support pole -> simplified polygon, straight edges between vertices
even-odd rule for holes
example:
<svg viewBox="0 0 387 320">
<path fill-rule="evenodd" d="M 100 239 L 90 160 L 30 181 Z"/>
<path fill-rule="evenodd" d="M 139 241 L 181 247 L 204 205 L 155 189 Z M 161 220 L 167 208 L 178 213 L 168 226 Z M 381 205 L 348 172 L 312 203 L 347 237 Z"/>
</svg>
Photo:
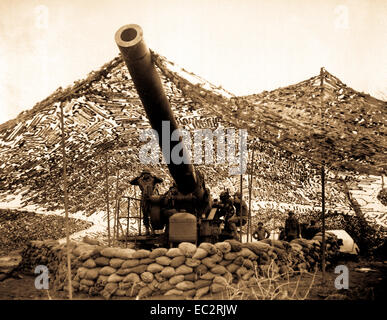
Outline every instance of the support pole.
<svg viewBox="0 0 387 320">
<path fill-rule="evenodd" d="M 321 169 L 322 197 L 322 247 L 321 245 L 322 253 L 322 277 L 323 283 L 325 283 L 326 275 L 325 276 L 326 258 L 326 250 L 325 227 L 325 165 L 324 154 L 322 153 L 323 160 Z M 321 105 L 321 116 L 322 128 L 325 129 L 325 125 L 324 116 L 325 112 L 323 94 L 324 96 L 324 68 L 320 68 L 320 85 L 321 93 L 320 97 Z"/>
<path fill-rule="evenodd" d="M 324 160 L 323 163 L 321 170 L 322 190 L 322 268 L 323 282 L 325 282 L 325 266 L 326 268 L 325 253 L 326 242 L 325 235 L 325 169 Z"/>
<path fill-rule="evenodd" d="M 116 194 L 115 196 L 116 200 L 115 217 L 115 238 L 118 242 L 119 234 L 119 206 L 118 189 L 119 172 L 119 168 L 116 172 Z"/>
<path fill-rule="evenodd" d="M 242 207 L 243 195 L 243 174 L 241 174 L 240 177 L 240 195 L 241 193 L 240 202 L 240 242 L 242 243 L 242 212 L 243 205 Z"/>
<path fill-rule="evenodd" d="M 142 223 L 142 200 L 141 198 L 139 205 L 139 234 L 141 237 L 142 231 L 141 233 Z M 135 190 L 135 198 L 137 198 L 136 193 L 137 193 L 136 191 L 138 190 Z"/>
<path fill-rule="evenodd" d="M 69 228 L 68 205 L 67 182 L 67 164 L 66 160 L 65 139 L 64 116 L 62 103 L 60 103 L 60 108 L 61 112 L 60 114 L 60 118 L 62 133 L 62 146 L 63 168 L 63 180 L 64 198 L 65 218 L 66 240 L 66 244 L 67 266 L 68 288 L 69 294 L 69 299 L 72 300 L 72 280 L 71 267 L 70 250 L 69 246 L 70 242 L 69 235 Z"/>
<path fill-rule="evenodd" d="M 128 210 L 127 214 L 128 212 L 127 219 L 127 225 L 126 240 L 126 248 L 128 245 L 129 231 L 129 227 L 130 211 L 130 197 L 128 197 Z"/>
<path fill-rule="evenodd" d="M 247 240 L 249 243 L 249 236 L 250 238 L 250 242 L 252 242 L 252 231 L 251 218 L 252 220 L 251 213 L 251 206 L 252 198 L 251 200 L 252 195 L 253 177 L 253 172 L 254 156 L 255 146 L 253 146 L 252 153 L 252 155 L 250 165 L 250 170 L 249 189 L 249 203 L 248 222 L 248 235 Z"/>
<path fill-rule="evenodd" d="M 105 184 L 106 202 L 107 218 L 107 222 L 108 240 L 108 244 L 110 247 L 111 243 L 110 226 L 110 218 L 109 199 L 109 193 L 108 174 L 108 155 L 106 151 L 105 156 Z"/>
</svg>

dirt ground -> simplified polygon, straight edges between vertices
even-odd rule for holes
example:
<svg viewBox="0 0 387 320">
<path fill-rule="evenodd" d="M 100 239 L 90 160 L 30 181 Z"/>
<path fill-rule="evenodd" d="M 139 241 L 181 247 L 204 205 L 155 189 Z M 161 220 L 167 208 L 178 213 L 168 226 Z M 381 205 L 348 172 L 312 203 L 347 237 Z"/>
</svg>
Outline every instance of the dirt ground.
<svg viewBox="0 0 387 320">
<path fill-rule="evenodd" d="M 334 285 L 337 274 L 332 270 L 326 270 L 325 285 L 323 285 L 322 272 L 315 273 L 313 281 L 313 274 L 304 274 L 300 276 L 294 276 L 290 278 L 290 286 L 284 285 L 287 288 L 286 295 L 281 299 L 293 299 L 298 300 L 302 299 L 315 300 L 331 299 L 340 300 L 385 300 L 387 296 L 387 261 L 375 261 L 371 262 L 365 259 L 357 261 L 343 261 L 341 264 L 347 265 L 349 272 L 349 288 L 345 289 L 337 290 Z M 47 290 L 39 290 L 34 287 L 34 276 L 20 274 L 18 278 L 10 278 L 6 279 L 0 283 L 0 300 L 59 300 L 68 299 L 67 295 L 64 291 L 58 292 L 51 289 Z M 222 294 L 204 296 L 202 300 L 221 299 L 253 299 L 253 296 L 234 296 L 229 293 L 220 293 Z M 79 293 L 74 293 L 73 299 L 80 300 L 102 300 L 102 297 L 90 297 L 85 294 Z M 178 297 L 168 297 L 158 296 L 150 298 L 161 300 L 170 299 L 175 300 L 182 299 Z M 367 268 L 364 272 L 357 270 L 361 268 Z M 133 299 L 131 298 L 119 298 L 113 297 L 113 299 Z M 284 284 L 289 280 L 281 280 Z"/>
</svg>

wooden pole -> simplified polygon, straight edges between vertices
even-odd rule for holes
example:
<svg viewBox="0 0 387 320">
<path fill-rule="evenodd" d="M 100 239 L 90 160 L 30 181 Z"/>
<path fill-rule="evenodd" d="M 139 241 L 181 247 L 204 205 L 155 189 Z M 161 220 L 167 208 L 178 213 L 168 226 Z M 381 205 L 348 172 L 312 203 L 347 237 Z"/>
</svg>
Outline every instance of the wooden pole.
<svg viewBox="0 0 387 320">
<path fill-rule="evenodd" d="M 108 174 L 108 155 L 106 151 L 105 156 L 105 184 L 106 202 L 107 218 L 107 222 L 108 240 L 108 244 L 110 247 L 111 243 L 110 226 L 110 218 L 109 199 L 109 193 Z"/>
<path fill-rule="evenodd" d="M 249 236 L 252 243 L 252 231 L 251 218 L 252 220 L 251 213 L 251 208 L 252 198 L 251 200 L 252 194 L 253 178 L 253 174 L 254 154 L 255 148 L 253 145 L 252 154 L 250 165 L 250 170 L 249 189 L 249 204 L 248 223 L 248 237 L 247 241 L 249 241 Z"/>
<path fill-rule="evenodd" d="M 142 204 L 141 206 L 142 202 L 141 203 L 142 199 L 141 199 L 139 204 L 137 201 L 137 206 L 139 206 L 139 212 L 138 210 L 139 214 L 139 234 L 141 237 L 142 233 L 141 231 L 142 225 Z M 136 191 L 138 190 L 135 190 L 135 197 L 136 199 L 136 194 L 137 192 Z"/>
<path fill-rule="evenodd" d="M 67 182 L 67 164 L 66 160 L 65 139 L 64 116 L 62 103 L 60 103 L 60 108 L 61 112 L 60 114 L 60 118 L 62 133 L 62 146 L 63 168 L 63 180 L 64 198 L 65 218 L 66 240 L 66 244 L 67 266 L 68 288 L 69 294 L 69 299 L 72 300 L 72 280 L 71 267 L 70 250 L 69 246 L 70 242 L 69 235 L 69 228 L 68 205 Z"/>
<path fill-rule="evenodd" d="M 241 174 L 240 177 L 240 242 L 242 242 L 242 211 L 243 191 L 243 174 Z"/>
<path fill-rule="evenodd" d="M 322 190 L 322 268 L 323 282 L 325 282 L 325 266 L 326 268 L 325 253 L 326 242 L 325 235 L 325 170 L 324 161 L 321 170 Z"/>
<path fill-rule="evenodd" d="M 325 162 L 324 158 L 323 158 L 321 170 L 322 196 L 322 247 L 321 245 L 322 253 L 322 273 L 323 283 L 325 283 L 326 276 L 325 273 L 326 262 L 325 260 L 326 250 L 325 227 Z M 321 68 L 320 73 L 320 77 L 321 93 L 320 97 L 321 101 L 321 116 L 322 126 L 325 130 L 324 114 L 325 114 L 324 102 L 323 98 L 324 90 L 324 68 Z M 324 157 L 324 154 L 322 154 L 322 157 Z"/>
<path fill-rule="evenodd" d="M 116 199 L 115 216 L 115 229 L 116 227 L 115 234 L 115 238 L 118 242 L 119 232 L 119 207 L 118 190 L 119 170 L 119 168 L 116 172 L 116 193 L 115 197 Z"/>
<path fill-rule="evenodd" d="M 130 197 L 128 197 L 128 210 L 127 214 L 128 212 L 127 219 L 127 225 L 126 240 L 126 248 L 128 244 L 129 232 L 129 227 L 130 211 Z"/>
</svg>

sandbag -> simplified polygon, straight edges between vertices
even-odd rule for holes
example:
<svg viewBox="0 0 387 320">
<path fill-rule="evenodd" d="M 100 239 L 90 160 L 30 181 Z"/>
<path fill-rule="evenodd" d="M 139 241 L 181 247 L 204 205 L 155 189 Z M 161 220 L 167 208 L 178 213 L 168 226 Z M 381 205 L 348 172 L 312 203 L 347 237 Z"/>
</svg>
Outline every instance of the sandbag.
<svg viewBox="0 0 387 320">
<path fill-rule="evenodd" d="M 178 247 L 183 253 L 186 257 L 188 257 L 192 258 L 194 254 L 195 254 L 197 249 L 196 245 L 188 242 L 183 242 L 179 244 Z"/>
<path fill-rule="evenodd" d="M 184 281 L 184 275 L 176 275 L 174 276 L 169 279 L 169 283 L 172 285 L 175 285 L 180 282 Z"/>
<path fill-rule="evenodd" d="M 82 279 L 80 282 L 80 284 L 85 285 L 90 287 L 94 285 L 94 281 L 85 279 Z"/>
<path fill-rule="evenodd" d="M 173 296 L 175 295 L 179 296 L 183 295 L 183 291 L 181 290 L 176 289 L 172 289 L 168 291 L 163 295 L 168 296 Z"/>
<path fill-rule="evenodd" d="M 98 278 L 99 274 L 100 268 L 92 268 L 94 269 L 89 269 L 86 273 L 84 278 L 89 280 L 93 280 Z"/>
<path fill-rule="evenodd" d="M 244 260 L 243 256 L 238 256 L 233 262 L 233 264 L 235 264 L 239 266 L 242 266 L 245 259 Z"/>
<path fill-rule="evenodd" d="M 79 277 L 79 278 L 83 279 L 81 278 L 85 278 L 86 274 L 89 269 L 84 267 L 80 267 L 79 269 L 78 267 L 77 274 Z"/>
<path fill-rule="evenodd" d="M 124 260 L 122 259 L 117 258 L 113 258 L 111 259 L 110 260 L 110 266 L 116 269 L 120 268 L 124 262 Z"/>
<path fill-rule="evenodd" d="M 242 266 L 244 266 L 249 269 L 254 269 L 254 265 L 252 261 L 248 259 L 244 259 Z"/>
<path fill-rule="evenodd" d="M 84 261 L 98 254 L 98 250 L 96 246 L 91 245 L 87 244 L 80 244 L 72 250 L 72 253 L 76 256 L 82 261 Z"/>
<path fill-rule="evenodd" d="M 213 280 L 211 279 L 215 278 L 216 275 L 211 272 L 208 272 L 200 276 L 200 279 L 209 280 Z"/>
<path fill-rule="evenodd" d="M 155 259 L 159 257 L 163 256 L 167 253 L 168 249 L 166 248 L 157 248 L 153 250 L 152 250 L 150 254 L 149 253 L 149 258 L 151 258 Z"/>
<path fill-rule="evenodd" d="M 129 282 L 121 282 L 119 283 L 118 284 L 118 288 L 121 290 L 126 290 L 130 289 L 133 285 L 133 283 Z"/>
<path fill-rule="evenodd" d="M 109 284 L 108 282 L 104 289 L 104 291 L 105 291 L 112 295 L 117 289 L 118 291 L 118 284 L 115 282 L 110 282 Z"/>
<path fill-rule="evenodd" d="M 140 289 L 137 295 L 137 296 L 139 299 L 148 297 L 149 296 L 152 294 L 152 290 L 148 287 L 144 287 Z"/>
<path fill-rule="evenodd" d="M 117 289 L 115 293 L 114 292 L 114 296 L 117 296 L 122 297 L 126 295 L 126 290 Z"/>
<path fill-rule="evenodd" d="M 165 281 L 167 279 L 161 275 L 161 272 L 157 272 L 159 273 L 154 273 L 155 280 L 156 280 L 160 283 Z"/>
<path fill-rule="evenodd" d="M 223 260 L 223 255 L 220 251 L 215 254 L 208 257 L 210 258 L 216 263 L 218 263 Z"/>
<path fill-rule="evenodd" d="M 209 268 L 215 267 L 216 266 L 216 262 L 211 258 L 209 257 L 207 257 L 202 260 L 202 264 Z"/>
<path fill-rule="evenodd" d="M 103 267 L 104 266 L 108 266 L 110 263 L 110 259 L 102 256 L 100 257 L 99 257 L 94 260 L 97 266 Z"/>
<path fill-rule="evenodd" d="M 225 241 L 224 242 L 220 242 L 215 244 L 215 247 L 220 250 L 223 254 L 230 252 L 232 248 L 230 243 Z"/>
<path fill-rule="evenodd" d="M 237 258 L 237 253 L 233 252 L 228 252 L 230 253 L 226 253 L 224 256 L 224 259 L 227 260 L 231 260 L 231 261 Z"/>
<path fill-rule="evenodd" d="M 120 282 L 125 278 L 116 274 L 111 274 L 108 278 L 107 282 L 110 283 L 116 283 Z"/>
<path fill-rule="evenodd" d="M 139 265 L 140 264 L 140 260 L 138 259 L 131 259 L 124 261 L 122 265 L 121 264 L 121 268 L 125 268 L 123 269 L 134 267 Z"/>
<path fill-rule="evenodd" d="M 140 274 L 146 271 L 147 267 L 147 265 L 139 265 L 131 268 L 128 268 L 131 270 L 129 271 L 135 273 Z"/>
<path fill-rule="evenodd" d="M 244 257 L 244 258 L 248 258 L 252 260 L 255 260 L 259 257 L 256 254 L 249 249 L 247 248 L 243 248 L 242 250 L 238 252 L 238 255 Z"/>
<path fill-rule="evenodd" d="M 194 269 L 194 270 L 196 274 L 200 276 L 202 274 L 206 273 L 208 271 L 208 267 L 206 265 L 202 264 L 201 264 Z"/>
<path fill-rule="evenodd" d="M 189 267 L 185 265 L 182 265 L 175 269 L 176 275 L 183 275 L 188 274 L 193 272 L 193 268 Z"/>
<path fill-rule="evenodd" d="M 199 279 L 194 282 L 196 290 L 197 289 L 199 289 L 203 287 L 210 286 L 212 282 L 212 280 Z"/>
<path fill-rule="evenodd" d="M 236 240 L 232 239 L 227 239 L 229 240 L 224 240 L 229 243 L 230 243 L 231 247 L 231 251 L 235 252 L 239 252 L 242 248 L 242 243 Z"/>
<path fill-rule="evenodd" d="M 221 292 L 225 290 L 225 286 L 221 284 L 217 283 L 213 283 L 210 287 L 210 291 L 215 294 L 216 293 L 217 293 Z"/>
<path fill-rule="evenodd" d="M 185 274 L 184 276 L 184 280 L 190 281 L 192 282 L 196 281 L 198 277 L 196 273 L 191 273 L 189 274 Z"/>
<path fill-rule="evenodd" d="M 233 262 L 232 260 L 221 260 L 223 261 L 219 262 L 219 265 L 221 265 L 225 267 Z"/>
<path fill-rule="evenodd" d="M 208 286 L 203 287 L 199 288 L 196 292 L 195 298 L 198 299 L 199 299 L 205 295 L 210 291 L 210 287 Z"/>
<path fill-rule="evenodd" d="M 228 281 L 225 277 L 217 275 L 213 280 L 213 283 L 217 283 L 224 286 L 228 285 Z"/>
<path fill-rule="evenodd" d="M 238 277 L 242 278 L 242 276 L 248 272 L 247 268 L 246 268 L 242 266 L 243 267 L 238 268 L 235 273 L 239 276 Z"/>
<path fill-rule="evenodd" d="M 223 266 L 219 265 L 217 266 L 216 266 L 212 268 L 211 267 L 211 272 L 215 274 L 219 274 L 221 275 L 227 272 L 227 269 Z"/>
<path fill-rule="evenodd" d="M 188 266 L 193 268 L 196 267 L 201 264 L 201 261 L 197 259 L 190 258 L 186 258 L 185 263 Z"/>
<path fill-rule="evenodd" d="M 186 259 L 187 258 L 183 255 L 179 255 L 181 256 L 177 256 L 172 259 L 170 263 L 170 266 L 176 268 L 184 264 L 184 263 Z"/>
<path fill-rule="evenodd" d="M 130 273 L 131 273 L 131 268 L 124 268 L 126 269 L 121 268 L 116 271 L 117 275 L 124 276 L 125 276 Z"/>
<path fill-rule="evenodd" d="M 138 274 L 134 273 L 131 273 L 127 275 L 123 280 L 123 282 L 128 283 L 128 282 L 131 283 L 135 283 L 140 282 L 140 278 Z"/>
<path fill-rule="evenodd" d="M 83 262 L 82 266 L 90 269 L 96 267 L 97 265 L 95 261 L 92 259 L 90 258 L 88 259 L 84 262 Z"/>
<path fill-rule="evenodd" d="M 200 260 L 205 258 L 209 254 L 207 250 L 204 249 L 199 247 L 196 251 L 193 257 L 193 259 L 198 259 Z"/>
<path fill-rule="evenodd" d="M 231 264 L 230 264 L 225 268 L 231 273 L 235 273 L 235 271 L 241 266 L 233 263 Z"/>
<path fill-rule="evenodd" d="M 193 282 L 184 280 L 185 281 L 179 282 L 181 283 L 176 284 L 176 288 L 183 291 L 190 290 L 194 288 L 195 288 L 195 284 Z"/>
<path fill-rule="evenodd" d="M 176 274 L 175 269 L 172 267 L 166 267 L 161 271 L 160 275 L 167 279 L 168 279 L 172 277 Z"/>
<path fill-rule="evenodd" d="M 96 284 L 99 285 L 100 285 L 104 287 L 107 283 L 108 276 L 100 275 L 99 276 L 96 281 Z"/>
<path fill-rule="evenodd" d="M 106 266 L 104 267 L 99 270 L 99 274 L 101 275 L 110 276 L 110 275 L 115 273 L 117 271 L 116 269 L 109 266 Z"/>
<path fill-rule="evenodd" d="M 174 288 L 174 286 L 173 285 L 168 282 L 170 281 L 163 281 L 165 282 L 161 282 L 158 287 L 161 292 L 165 292 Z"/>
<path fill-rule="evenodd" d="M 190 289 L 192 290 L 183 291 L 183 296 L 187 298 L 192 298 L 194 297 L 196 293 L 196 289 Z"/>
<path fill-rule="evenodd" d="M 143 272 L 140 276 L 141 280 L 145 282 L 145 283 L 149 283 L 153 281 L 154 277 L 153 273 L 146 271 L 147 272 Z"/>
<path fill-rule="evenodd" d="M 100 251 L 101 255 L 108 258 L 113 258 L 128 259 L 132 258 L 132 256 L 135 252 L 136 251 L 132 249 L 114 248 L 105 248 Z"/>
<path fill-rule="evenodd" d="M 141 249 L 136 251 L 132 254 L 132 258 L 139 259 L 148 258 L 151 252 L 149 250 Z"/>
<path fill-rule="evenodd" d="M 157 263 L 163 266 L 169 266 L 171 262 L 172 259 L 166 256 L 161 256 L 156 258 L 156 263 Z"/>
<path fill-rule="evenodd" d="M 148 265 L 147 270 L 149 272 L 154 273 L 152 274 L 160 272 L 164 269 L 164 266 L 161 265 L 156 263 L 151 263 L 153 264 Z"/>
<path fill-rule="evenodd" d="M 155 262 L 157 260 L 152 258 L 151 258 L 147 257 L 149 258 L 144 258 L 140 259 L 140 264 L 144 264 L 147 265 Z"/>
<path fill-rule="evenodd" d="M 179 249 L 181 248 L 171 248 L 167 251 L 166 256 L 167 256 L 171 258 L 174 258 L 179 256 L 183 256 L 185 257 L 184 253 Z"/>
<path fill-rule="evenodd" d="M 208 254 L 212 255 L 216 253 L 216 248 L 213 244 L 206 242 L 204 242 L 199 245 L 199 248 L 201 248 L 207 251 L 208 253 Z"/>
</svg>

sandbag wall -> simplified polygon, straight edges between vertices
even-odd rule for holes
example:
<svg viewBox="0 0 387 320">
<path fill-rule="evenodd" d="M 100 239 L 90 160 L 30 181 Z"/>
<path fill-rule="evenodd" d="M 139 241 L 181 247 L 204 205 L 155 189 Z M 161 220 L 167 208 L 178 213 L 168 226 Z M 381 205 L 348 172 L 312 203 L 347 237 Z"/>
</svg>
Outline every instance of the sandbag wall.
<svg viewBox="0 0 387 320">
<path fill-rule="evenodd" d="M 310 240 L 298 239 L 291 242 L 268 240 L 250 243 L 241 243 L 235 240 L 229 240 L 215 244 L 203 243 L 197 247 L 193 244 L 185 242 L 179 244 L 178 248 L 159 248 L 151 250 L 114 248 L 75 242 L 71 242 L 72 278 L 72 284 L 74 292 L 81 292 L 90 295 L 102 295 L 106 300 L 114 296 L 121 296 L 143 298 L 158 295 L 170 295 L 197 299 L 207 294 L 222 292 L 231 284 L 243 281 L 253 286 L 257 276 L 272 277 L 283 274 L 291 274 L 298 271 L 309 271 L 318 266 L 320 248 L 321 244 L 319 240 Z M 32 272 L 37 265 L 44 264 L 48 266 L 53 283 L 53 287 L 57 290 L 67 290 L 67 276 L 65 246 L 52 241 L 32 241 L 23 253 L 23 270 Z M 331 244 L 329 249 L 331 253 L 327 257 L 328 262 L 334 255 L 334 250 L 340 246 Z M 332 243 L 338 240 L 331 237 Z"/>
</svg>

